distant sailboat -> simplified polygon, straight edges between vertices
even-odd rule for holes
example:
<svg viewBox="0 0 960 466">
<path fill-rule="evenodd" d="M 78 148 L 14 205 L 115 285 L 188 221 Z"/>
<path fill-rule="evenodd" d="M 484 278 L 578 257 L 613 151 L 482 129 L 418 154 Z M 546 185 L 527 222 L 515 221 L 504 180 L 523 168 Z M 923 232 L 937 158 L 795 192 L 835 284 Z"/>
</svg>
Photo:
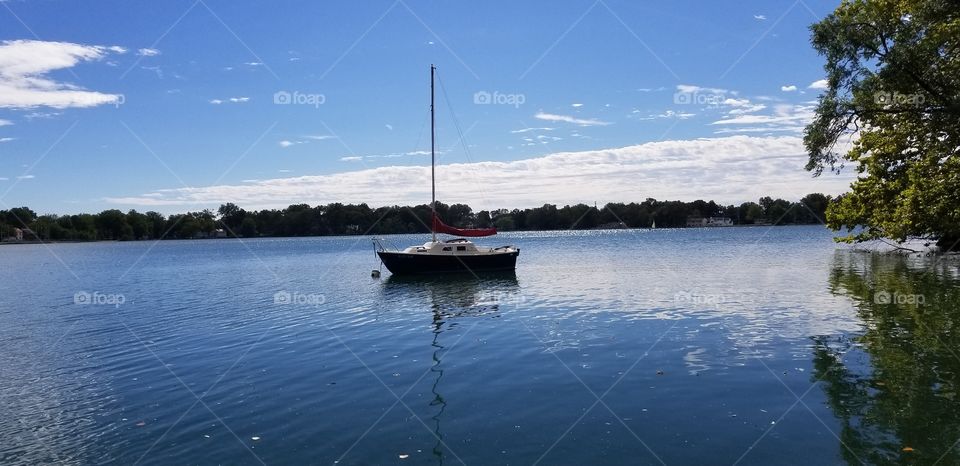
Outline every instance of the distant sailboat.
<svg viewBox="0 0 960 466">
<path fill-rule="evenodd" d="M 431 182 L 432 186 L 431 209 L 431 241 L 419 246 L 411 246 L 401 251 L 388 251 L 382 248 L 376 252 L 388 270 L 394 274 L 423 274 L 457 272 L 470 272 L 514 270 L 520 249 L 513 246 L 503 246 L 495 248 L 479 247 L 472 242 L 462 237 L 481 237 L 494 235 L 498 232 L 493 228 L 471 229 L 458 228 L 447 225 L 439 218 L 436 211 L 435 140 L 434 84 L 435 66 L 431 65 L 430 71 L 431 103 Z M 453 235 L 461 237 L 442 242 L 437 240 L 437 233 Z"/>
</svg>

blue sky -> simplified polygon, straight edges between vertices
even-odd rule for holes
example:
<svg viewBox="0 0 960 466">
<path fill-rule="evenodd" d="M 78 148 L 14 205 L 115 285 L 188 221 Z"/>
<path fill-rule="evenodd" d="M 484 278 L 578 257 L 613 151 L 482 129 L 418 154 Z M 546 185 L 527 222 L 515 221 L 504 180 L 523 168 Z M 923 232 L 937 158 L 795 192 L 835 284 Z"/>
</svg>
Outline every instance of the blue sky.
<svg viewBox="0 0 960 466">
<path fill-rule="evenodd" d="M 428 64 L 436 62 L 443 87 L 438 93 L 439 198 L 487 208 L 527 206 L 552 203 L 711 198 L 733 204 L 768 194 L 795 199 L 809 192 L 842 193 L 850 178 L 829 176 L 814 180 L 803 170 L 802 127 L 809 120 L 822 75 L 822 59 L 810 48 L 808 26 L 837 7 L 836 1 L 516 2 L 423 2 L 415 1 L 323 2 L 173 1 L 163 2 L 0 0 L 0 209 L 24 204 L 44 213 L 70 213 L 111 208 L 182 212 L 232 201 L 249 208 L 285 206 L 292 203 L 367 202 L 373 205 L 428 202 Z M 277 93 L 288 93 L 296 103 L 274 103 Z M 464 133 L 468 151 L 460 143 L 455 120 Z"/>
</svg>

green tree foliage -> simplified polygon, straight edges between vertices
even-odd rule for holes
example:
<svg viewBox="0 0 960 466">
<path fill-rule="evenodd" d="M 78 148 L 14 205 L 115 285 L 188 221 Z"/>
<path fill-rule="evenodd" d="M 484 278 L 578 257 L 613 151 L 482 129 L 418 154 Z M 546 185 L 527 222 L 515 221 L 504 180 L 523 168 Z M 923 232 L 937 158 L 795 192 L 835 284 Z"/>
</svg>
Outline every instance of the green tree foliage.
<svg viewBox="0 0 960 466">
<path fill-rule="evenodd" d="M 806 128 L 804 141 L 810 157 L 806 168 L 818 176 L 824 170 L 840 171 L 846 161 L 854 163 L 859 174 L 850 192 L 833 201 L 827 211 L 827 225 L 836 230 L 847 229 L 849 233 L 838 240 L 852 242 L 888 237 L 900 241 L 913 237 L 935 238 L 943 247 L 952 247 L 960 238 L 960 54 L 960 6 L 953 0 L 845 0 L 832 14 L 812 26 L 812 46 L 825 57 L 828 86 L 819 99 L 815 120 Z M 849 151 L 838 150 L 855 133 Z"/>
</svg>

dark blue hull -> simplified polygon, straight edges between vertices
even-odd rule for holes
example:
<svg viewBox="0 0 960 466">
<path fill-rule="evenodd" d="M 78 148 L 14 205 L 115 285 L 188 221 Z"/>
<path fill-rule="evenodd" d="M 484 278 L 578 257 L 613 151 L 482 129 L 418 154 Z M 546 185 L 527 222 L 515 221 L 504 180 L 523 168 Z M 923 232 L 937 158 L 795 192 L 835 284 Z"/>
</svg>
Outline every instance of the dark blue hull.
<svg viewBox="0 0 960 466">
<path fill-rule="evenodd" d="M 463 273 L 514 270 L 519 251 L 490 254 L 444 255 L 421 253 L 411 253 L 384 251 L 378 251 L 377 253 L 386 267 L 391 273 L 399 275 L 415 275 L 445 273 Z"/>
</svg>

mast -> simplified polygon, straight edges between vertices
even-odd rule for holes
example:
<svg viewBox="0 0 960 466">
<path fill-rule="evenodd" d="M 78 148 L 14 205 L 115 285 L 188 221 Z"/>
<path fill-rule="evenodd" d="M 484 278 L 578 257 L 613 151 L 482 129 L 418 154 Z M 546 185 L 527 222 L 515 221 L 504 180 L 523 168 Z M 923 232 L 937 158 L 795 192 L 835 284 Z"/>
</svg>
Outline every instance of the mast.
<svg viewBox="0 0 960 466">
<path fill-rule="evenodd" d="M 431 124 L 431 212 L 432 210 L 431 225 L 432 241 L 436 243 L 436 234 L 434 224 L 436 218 L 435 179 L 435 128 L 434 105 L 434 78 L 435 66 L 431 63 L 430 74 L 430 82 L 431 98 L 430 102 Z"/>
</svg>

